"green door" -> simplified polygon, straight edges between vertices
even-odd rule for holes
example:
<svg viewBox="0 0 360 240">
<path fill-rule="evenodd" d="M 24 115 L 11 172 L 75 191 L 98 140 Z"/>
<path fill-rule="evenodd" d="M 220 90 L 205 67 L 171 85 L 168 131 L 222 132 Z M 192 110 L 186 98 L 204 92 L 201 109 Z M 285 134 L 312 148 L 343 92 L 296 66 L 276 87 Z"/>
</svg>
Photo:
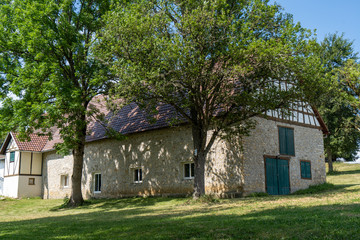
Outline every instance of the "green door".
<svg viewBox="0 0 360 240">
<path fill-rule="evenodd" d="M 266 158 L 266 180 L 267 192 L 272 195 L 283 195 L 288 194 L 290 193 L 289 176 L 289 170 L 288 161 L 286 160 L 280 159 Z"/>
</svg>

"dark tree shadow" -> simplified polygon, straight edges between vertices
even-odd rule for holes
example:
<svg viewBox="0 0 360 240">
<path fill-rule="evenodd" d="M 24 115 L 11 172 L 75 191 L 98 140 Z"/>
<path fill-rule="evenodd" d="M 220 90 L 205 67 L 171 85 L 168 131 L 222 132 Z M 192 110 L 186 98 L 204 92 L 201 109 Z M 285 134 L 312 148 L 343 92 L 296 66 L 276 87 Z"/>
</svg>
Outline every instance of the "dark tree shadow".
<svg viewBox="0 0 360 240">
<path fill-rule="evenodd" d="M 145 239 L 358 239 L 360 231 L 358 227 L 360 223 L 360 207 L 358 203 L 342 205 L 338 204 L 305 207 L 297 206 L 283 206 L 275 208 L 262 210 L 261 208 L 245 211 L 241 207 L 237 208 L 219 204 L 215 215 L 213 208 L 202 207 L 194 208 L 177 208 L 172 205 L 173 209 L 164 209 L 160 211 L 147 206 L 153 204 L 152 200 L 128 199 L 127 200 L 111 201 L 96 208 L 94 212 L 75 214 L 71 212 L 65 216 L 50 217 L 20 221 L 0 222 L 0 239 L 7 239 Z M 132 207 L 126 207 L 128 203 Z"/>
<path fill-rule="evenodd" d="M 360 174 L 360 168 L 359 170 L 355 170 L 341 171 L 334 171 L 330 173 L 327 173 L 327 175 L 340 175 L 355 174 Z"/>
</svg>

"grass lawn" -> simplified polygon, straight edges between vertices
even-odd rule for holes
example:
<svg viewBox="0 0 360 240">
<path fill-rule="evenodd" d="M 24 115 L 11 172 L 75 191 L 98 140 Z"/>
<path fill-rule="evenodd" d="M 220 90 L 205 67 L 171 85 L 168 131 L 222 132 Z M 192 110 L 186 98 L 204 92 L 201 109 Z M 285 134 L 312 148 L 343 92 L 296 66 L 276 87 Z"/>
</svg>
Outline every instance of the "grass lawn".
<svg viewBox="0 0 360 240">
<path fill-rule="evenodd" d="M 84 206 L 74 209 L 58 209 L 63 200 L 48 200 L 34 199 L 12 200 L 7 199 L 0 202 L 0 239 L 360 239 L 360 165 L 341 164 L 334 164 L 338 173 L 327 177 L 327 181 L 335 186 L 320 193 L 299 195 L 258 197 L 220 200 L 214 203 L 195 203 L 183 198 L 134 198 L 115 200 L 92 200 Z"/>
</svg>

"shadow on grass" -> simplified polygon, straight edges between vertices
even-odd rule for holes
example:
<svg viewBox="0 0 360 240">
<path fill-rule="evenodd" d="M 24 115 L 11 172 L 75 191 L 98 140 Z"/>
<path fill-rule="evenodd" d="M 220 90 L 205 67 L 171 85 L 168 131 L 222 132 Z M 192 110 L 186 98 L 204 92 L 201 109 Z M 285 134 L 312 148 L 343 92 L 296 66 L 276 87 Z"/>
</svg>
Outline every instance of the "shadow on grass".
<svg viewBox="0 0 360 240">
<path fill-rule="evenodd" d="M 164 202 L 176 201 L 177 198 L 157 197 L 131 197 L 133 198 L 110 199 L 93 199 L 84 201 L 83 205 L 77 208 L 84 209 L 88 209 L 95 208 L 107 210 L 110 209 L 119 209 L 128 208 L 141 207 L 150 206 Z M 72 210 L 75 208 L 71 207 L 67 207 L 65 202 L 64 204 L 51 208 L 50 211 L 61 211 Z"/>
<path fill-rule="evenodd" d="M 355 174 L 360 174 L 360 170 L 355 170 L 343 171 L 344 170 L 340 171 L 327 172 L 327 175 L 335 176 L 338 175 Z"/>
<path fill-rule="evenodd" d="M 360 223 L 360 204 L 350 204 L 344 205 L 334 204 L 320 206 L 306 207 L 294 206 L 288 207 L 282 206 L 264 210 L 256 208 L 247 211 L 240 207 L 222 208 L 218 210 L 202 208 L 198 209 L 186 208 L 175 208 L 170 210 L 145 208 L 127 209 L 113 205 L 107 205 L 99 211 L 79 214 L 74 214 L 21 221 L 1 222 L 0 239 L 281 239 L 353 239 L 359 236 L 360 231 L 358 227 Z M 147 206 L 139 202 L 133 206 Z"/>
<path fill-rule="evenodd" d="M 352 189 L 352 187 L 360 185 L 360 184 L 342 184 L 340 185 L 333 185 L 333 187 L 322 191 L 311 193 L 306 193 L 297 195 L 299 196 L 304 195 L 312 196 L 316 195 L 319 198 L 327 197 L 331 195 L 338 194 L 347 193 L 351 193 L 359 191 L 358 189 Z M 301 189 L 300 191 L 302 191 Z"/>
<path fill-rule="evenodd" d="M 212 201 L 195 201 L 190 198 L 155 197 L 131 197 L 133 198 L 109 199 L 93 199 L 85 201 L 83 205 L 77 208 L 82 209 L 101 209 L 106 211 L 112 209 L 112 210 L 117 209 L 118 210 L 128 208 L 140 208 L 168 202 L 174 202 L 178 201 L 180 205 L 194 205 L 198 204 L 209 205 L 216 205 L 220 202 L 218 200 Z M 301 190 L 289 195 L 269 195 L 266 193 L 256 193 L 247 197 L 243 198 L 232 199 L 232 201 L 243 201 L 247 203 L 252 203 L 265 200 L 266 201 L 276 201 L 280 198 L 284 198 L 301 197 L 301 196 L 305 197 L 309 196 L 317 198 L 321 198 L 335 194 L 342 193 L 350 193 L 358 190 L 349 189 L 349 188 L 360 184 L 351 184 L 335 185 L 330 183 L 327 183 L 315 186 L 312 186 L 307 189 Z M 68 207 L 63 204 L 62 205 L 56 206 L 49 210 L 55 212 L 58 211 L 72 211 L 74 207 Z"/>
<path fill-rule="evenodd" d="M 112 209 L 121 209 L 127 207 L 138 207 L 151 206 L 164 202 L 176 201 L 176 198 L 156 197 L 149 197 L 145 198 L 141 197 L 135 197 L 131 198 L 117 199 L 112 199 L 105 202 L 103 201 L 105 200 L 94 200 L 88 201 L 90 207 L 93 205 L 100 208 L 105 210 Z"/>
<path fill-rule="evenodd" d="M 297 195 L 312 194 L 316 194 L 333 191 L 338 190 L 345 187 L 346 186 L 336 185 L 335 185 L 331 183 L 322 183 L 324 184 L 313 185 L 305 189 L 301 189 L 291 194 L 293 195 Z"/>
</svg>

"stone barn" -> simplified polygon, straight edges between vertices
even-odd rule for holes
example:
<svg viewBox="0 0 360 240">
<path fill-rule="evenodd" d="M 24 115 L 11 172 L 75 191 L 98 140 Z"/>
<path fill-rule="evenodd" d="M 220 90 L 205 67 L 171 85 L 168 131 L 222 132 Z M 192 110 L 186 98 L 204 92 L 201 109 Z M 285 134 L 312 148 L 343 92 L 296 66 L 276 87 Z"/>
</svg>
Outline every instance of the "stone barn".
<svg viewBox="0 0 360 240">
<path fill-rule="evenodd" d="M 120 141 L 108 138 L 103 125 L 95 121 L 90 122 L 85 151 L 82 184 L 84 198 L 113 198 L 133 196 L 187 195 L 192 193 L 193 189 L 194 168 L 191 129 L 186 123 L 170 127 L 169 122 L 173 113 L 170 107 L 161 104 L 155 125 L 147 121 L 146 113 L 135 104 L 130 104 L 122 109 L 111 121 L 111 126 L 117 131 L 126 135 L 127 139 Z M 216 140 L 208 156 L 205 184 L 207 193 L 222 196 L 240 196 L 255 192 L 266 192 L 277 195 L 286 194 L 317 184 L 324 183 L 326 178 L 324 156 L 323 137 L 327 132 L 327 128 L 315 108 L 304 104 L 285 117 L 278 111 L 269 111 L 261 117 L 254 118 L 258 124 L 248 137 L 230 142 L 220 139 Z M 0 150 L 5 156 L 4 164 L 0 166 L 0 170 L 4 175 L 3 195 L 16 198 L 34 196 L 40 196 L 44 198 L 63 198 L 70 195 L 73 158 L 71 154 L 64 156 L 58 155 L 54 149 L 55 144 L 61 142 L 58 131 L 54 130 L 54 137 L 50 141 L 45 137 L 32 134 L 29 142 L 20 142 L 15 133 L 9 133 Z M 92 104 L 101 110 L 106 111 L 100 103 Z"/>
</svg>

